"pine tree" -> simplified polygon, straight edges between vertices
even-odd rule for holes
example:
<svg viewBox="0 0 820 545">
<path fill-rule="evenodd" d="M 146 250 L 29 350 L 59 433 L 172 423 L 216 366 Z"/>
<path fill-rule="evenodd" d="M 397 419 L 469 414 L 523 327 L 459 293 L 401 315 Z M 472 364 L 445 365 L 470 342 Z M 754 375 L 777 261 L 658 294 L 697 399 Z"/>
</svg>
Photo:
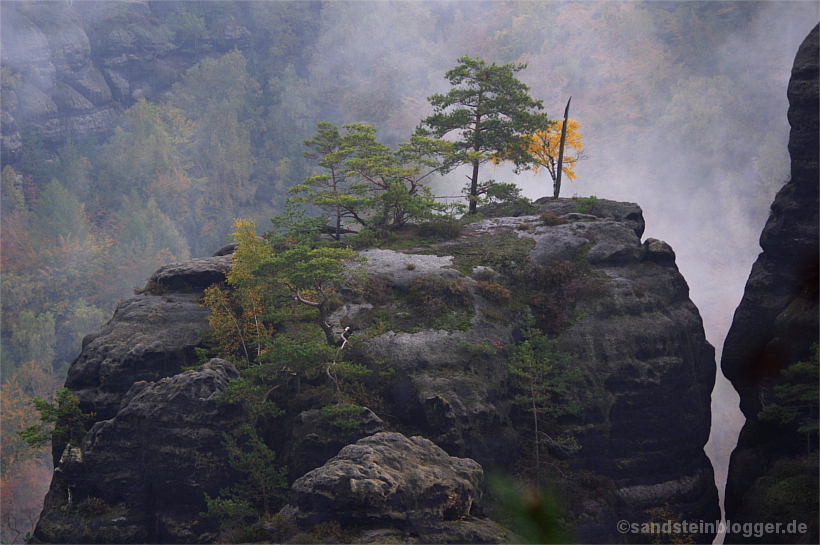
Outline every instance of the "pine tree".
<svg viewBox="0 0 820 545">
<path fill-rule="evenodd" d="M 465 164 L 472 166 L 468 191 L 470 213 L 476 213 L 477 199 L 487 188 L 479 185 L 479 169 L 481 165 L 500 156 L 513 163 L 517 171 L 530 165 L 533 161 L 526 135 L 545 129 L 552 123 L 546 115 L 537 111 L 543 109 L 543 103 L 529 96 L 529 88 L 514 75 L 525 68 L 525 64 L 488 65 L 485 61 L 466 56 L 458 59 L 459 64 L 444 75 L 453 87 L 447 94 L 435 94 L 429 97 L 434 113 L 423 120 L 416 130 L 416 135 L 425 138 L 441 139 L 450 134 L 456 134 L 454 145 L 442 157 L 446 171 Z"/>
<path fill-rule="evenodd" d="M 568 355 L 560 353 L 557 349 L 557 340 L 549 338 L 534 326 L 534 319 L 529 312 L 525 318 L 524 339 L 515 348 L 509 366 L 510 373 L 517 379 L 520 393 L 515 396 L 515 401 L 523 407 L 531 416 L 535 471 L 540 481 L 541 470 L 547 459 L 541 449 L 544 444 L 566 451 L 577 450 L 579 447 L 572 436 L 561 432 L 555 433 L 554 421 L 558 417 L 579 412 L 580 407 L 569 399 L 568 394 L 571 384 L 580 378 L 580 370 L 572 367 L 572 358 Z"/>
</svg>

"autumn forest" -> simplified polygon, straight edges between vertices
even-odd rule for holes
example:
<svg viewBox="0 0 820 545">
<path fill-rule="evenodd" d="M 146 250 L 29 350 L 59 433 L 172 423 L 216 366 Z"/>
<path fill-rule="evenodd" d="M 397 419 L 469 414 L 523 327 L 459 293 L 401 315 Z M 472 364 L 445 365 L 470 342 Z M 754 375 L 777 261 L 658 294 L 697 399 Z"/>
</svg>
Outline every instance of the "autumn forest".
<svg viewBox="0 0 820 545">
<path fill-rule="evenodd" d="M 773 196 L 788 176 L 785 85 L 796 46 L 817 19 L 813 2 L 780 3 L 775 14 L 770 2 L 253 2 L 75 2 L 10 2 L 3 5 L 4 20 L 13 12 L 33 22 L 50 40 L 66 27 L 81 27 L 89 37 L 91 61 L 103 65 L 113 33 L 127 30 L 152 47 L 141 87 L 114 93 L 104 107 L 111 119 L 109 128 L 57 137 L 35 118 L 18 119 L 20 151 L 2 158 L 2 542 L 19 541 L 38 516 L 53 468 L 50 449 L 33 450 L 15 433 L 39 420 L 33 399 L 52 400 L 85 336 L 109 320 L 118 301 L 144 286 L 151 273 L 163 264 L 211 254 L 225 244 L 236 218 L 247 218 L 266 230 L 271 217 L 283 213 L 289 190 L 317 173 L 316 161 L 303 154 L 319 123 L 368 125 L 380 143 L 391 149 L 408 140 L 431 109 L 428 97 L 448 89 L 444 75 L 463 54 L 497 63 L 526 63 L 518 75 L 552 120 L 560 118 L 571 95 L 571 134 L 583 137 L 584 159 L 573 164 L 561 196 L 598 196 L 640 203 L 653 230 L 688 234 L 665 236 L 676 250 L 704 318 L 711 343 L 719 345 L 732 317 L 722 291 L 731 273 L 737 292 L 758 249 L 755 242 Z M 2 77 L 3 138 L 10 136 L 5 113 L 31 108 L 32 75 L 22 70 L 4 42 Z M 486 166 L 481 176 L 518 184 L 531 199 L 553 194 L 548 159 L 543 167 L 515 175 L 507 165 Z M 431 196 L 460 194 L 467 171 L 457 170 L 429 177 Z M 50 92 L 58 104 L 66 84 L 58 81 Z"/>
</svg>

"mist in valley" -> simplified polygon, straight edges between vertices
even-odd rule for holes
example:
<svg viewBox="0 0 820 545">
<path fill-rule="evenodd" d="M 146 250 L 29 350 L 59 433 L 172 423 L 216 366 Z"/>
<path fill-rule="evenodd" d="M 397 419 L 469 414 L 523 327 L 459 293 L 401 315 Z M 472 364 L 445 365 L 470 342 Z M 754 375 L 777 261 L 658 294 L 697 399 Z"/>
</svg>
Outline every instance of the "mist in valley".
<svg viewBox="0 0 820 545">
<path fill-rule="evenodd" d="M 209 255 L 225 242 L 235 217 L 252 217 L 264 231 L 271 216 L 283 212 L 287 189 L 311 174 L 313 166 L 302 157 L 302 141 L 314 135 L 317 121 L 372 124 L 382 142 L 393 146 L 409 138 L 419 121 L 432 111 L 426 97 L 449 89 L 444 75 L 463 54 L 498 63 L 527 63 L 519 76 L 556 119 L 571 95 L 570 117 L 579 121 L 586 157 L 576 167 L 577 180 L 563 183 L 562 195 L 638 202 L 647 221 L 645 236 L 668 241 L 703 318 L 706 335 L 717 351 L 718 378 L 713 395 L 712 437 L 706 449 L 713 462 L 721 498 L 729 456 L 743 421 L 735 392 L 719 372 L 720 350 L 759 247 L 757 242 L 772 200 L 789 175 L 786 87 L 796 49 L 820 17 L 818 2 L 301 2 L 3 2 L 4 18 L 14 11 L 31 19 L 50 40 L 67 26 L 81 26 L 89 35 L 93 58 L 105 25 L 145 24 L 145 33 L 163 33 L 180 53 L 175 70 L 154 74 L 153 87 L 116 98 L 117 128 L 98 141 L 51 142 L 21 130 L 25 148 L 12 161 L 4 150 L 3 167 L 12 166 L 24 202 L 12 209 L 4 176 L 3 301 L 3 359 L 4 405 L 9 392 L 46 396 L 35 384 L 58 388 L 83 336 L 109 318 L 117 299 L 125 297 L 164 261 Z M 58 237 L 42 232 L 32 241 L 55 246 L 48 254 L 23 252 L 27 222 L 44 217 L 44 196 L 72 203 L 78 224 Z M 3 26 L 4 113 L 19 107 L 8 100 L 12 89 L 19 104 L 33 77 L 8 43 L 11 27 Z M 547 172 L 514 174 L 509 168 L 484 166 L 481 177 L 516 183 L 531 200 L 552 194 L 552 181 Z M 71 276 L 71 292 L 53 287 L 37 296 L 38 283 L 67 281 L 56 274 L 43 280 L 42 269 L 92 275 L 96 286 Z M 231 25 L 246 28 L 251 36 L 230 50 L 208 35 Z M 457 170 L 432 182 L 435 195 L 459 195 L 466 173 Z M 219 157 L 206 136 L 207 127 L 231 127 L 229 153 Z M 4 464 L 4 488 L 24 482 Z M 38 343 L 51 346 L 35 360 L 23 354 Z M 47 456 L 29 468 L 42 481 Z M 181 61 L 203 61 L 195 71 L 178 65 Z M 4 424 L 4 459 L 11 429 Z M 127 161 L 131 153 L 155 165 Z M 63 185 L 48 189 L 53 178 Z"/>
</svg>

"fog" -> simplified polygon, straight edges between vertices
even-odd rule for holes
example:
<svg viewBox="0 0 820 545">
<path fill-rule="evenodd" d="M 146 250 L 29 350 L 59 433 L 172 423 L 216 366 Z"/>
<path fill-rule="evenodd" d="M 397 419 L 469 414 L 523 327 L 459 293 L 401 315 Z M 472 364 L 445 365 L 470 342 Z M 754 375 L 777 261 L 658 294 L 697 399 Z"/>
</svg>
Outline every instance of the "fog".
<svg viewBox="0 0 820 545">
<path fill-rule="evenodd" d="M 299 182 L 308 168 L 301 162 L 301 141 L 312 136 L 316 121 L 363 122 L 377 126 L 380 139 L 392 145 L 408 139 L 421 119 L 431 111 L 426 97 L 449 88 L 444 76 L 463 54 L 499 63 L 527 63 L 519 76 L 556 119 L 572 95 L 571 117 L 579 121 L 586 157 L 576 168 L 577 180 L 563 182 L 561 197 L 588 196 L 639 203 L 646 219 L 645 236 L 665 240 L 674 248 L 679 269 L 689 284 L 691 297 L 701 313 L 707 338 L 717 350 L 718 375 L 713 397 L 713 434 L 706 449 L 715 466 L 717 486 L 722 499 L 729 456 L 743 421 L 736 394 L 719 371 L 720 351 L 750 270 L 760 250 L 757 242 L 775 194 L 789 176 L 786 88 L 794 56 L 801 42 L 820 17 L 820 5 L 814 0 L 795 2 L 459 2 L 389 2 L 343 1 L 286 5 L 281 2 L 230 3 L 182 2 L 58 2 L 44 4 L 88 29 L 126 4 L 161 14 L 156 24 L 164 24 L 182 6 L 211 4 L 261 37 L 244 48 L 249 74 L 259 82 L 257 132 L 264 135 L 266 147 L 248 153 L 248 183 L 258 185 L 254 202 L 207 216 L 207 227 L 195 222 L 193 214 L 183 222 L 159 203 L 174 224 L 165 231 L 183 233 L 193 256 L 207 255 L 216 250 L 235 215 L 244 213 L 264 224 L 282 205 L 287 187 Z M 516 183 L 532 200 L 553 193 L 550 174 L 513 173 L 509 168 L 484 166 L 481 178 Z M 436 195 L 457 195 L 465 184 L 464 172 L 456 171 L 433 182 Z M 98 188 L 105 172 L 94 163 L 85 170 L 83 183 Z M 156 85 L 153 102 L 173 102 L 170 80 Z M 200 11 L 207 27 L 212 22 L 206 11 Z M 135 102 L 123 99 L 123 109 Z M 276 43 L 267 47 L 262 36 Z"/>
<path fill-rule="evenodd" d="M 568 7 L 533 3 L 528 14 L 535 21 L 539 10 L 553 10 L 556 25 L 527 25 L 528 20 L 499 20 L 494 27 L 483 19 L 491 6 L 471 2 L 475 9 L 460 11 L 458 3 L 413 5 L 413 17 L 391 5 L 358 4 L 346 7 L 362 15 L 356 35 L 339 36 L 340 21 L 325 31 L 324 40 L 337 46 L 339 52 L 312 65 L 313 74 L 351 69 L 343 57 L 353 55 L 368 67 L 383 66 L 379 74 L 401 81 L 399 96 L 417 120 L 428 112 L 422 97 L 447 90 L 443 74 L 462 55 L 483 56 L 468 45 L 487 52 L 487 61 L 528 63 L 520 75 L 553 118 L 560 115 L 568 97 L 573 96 L 570 116 L 580 122 L 587 157 L 576 166 L 577 180 L 563 183 L 562 196 L 588 196 L 639 203 L 645 213 L 646 236 L 666 240 L 676 252 L 678 266 L 690 286 L 690 295 L 702 314 L 707 339 L 716 347 L 717 379 L 713 395 L 713 433 L 705 449 L 712 460 L 722 504 L 729 456 L 744 420 L 738 408 L 739 397 L 719 370 L 721 348 L 753 263 L 760 251 L 758 239 L 775 193 L 789 177 L 786 89 L 796 49 L 819 18 L 816 2 L 709 3 L 720 16 L 743 10 L 744 24 L 692 49 L 685 63 L 658 49 L 638 4 L 600 2 L 586 10 L 605 13 L 604 3 L 620 10 L 619 27 L 609 32 L 593 32 L 583 17 L 574 18 Z M 538 177 L 498 167 L 484 174 L 499 181 L 516 183 L 532 199 L 552 194 L 552 180 L 544 170 Z M 425 35 L 431 12 L 466 34 L 448 39 L 449 48 L 422 47 L 426 58 L 415 57 L 420 45 L 407 37 Z M 438 194 L 456 195 L 464 185 L 465 171 L 457 171 L 439 183 Z M 494 34 L 477 37 L 468 35 L 482 23 L 494 29 Z M 370 81 L 347 73 L 346 77 L 358 81 L 359 92 L 367 92 Z M 489 46 L 513 37 L 517 43 L 507 49 Z M 683 2 L 682 10 L 702 8 L 704 4 Z M 695 27 L 685 38 L 697 42 L 701 37 Z M 381 132 L 392 138 L 396 123 Z M 520 55 L 500 55 L 513 49 Z"/>
</svg>

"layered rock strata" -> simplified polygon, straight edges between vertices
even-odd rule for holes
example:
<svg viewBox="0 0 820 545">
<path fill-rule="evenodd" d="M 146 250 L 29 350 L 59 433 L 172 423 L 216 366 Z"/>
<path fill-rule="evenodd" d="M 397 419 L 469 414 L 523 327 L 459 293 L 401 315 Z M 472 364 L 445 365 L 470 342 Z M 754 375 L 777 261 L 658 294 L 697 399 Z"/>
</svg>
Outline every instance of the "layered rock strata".
<svg viewBox="0 0 820 545">
<path fill-rule="evenodd" d="M 751 535 L 732 533 L 726 537 L 726 543 L 813 543 L 818 541 L 818 531 L 816 434 L 812 444 L 807 444 L 805 436 L 797 432 L 797 425 L 783 425 L 762 421 L 758 416 L 763 407 L 776 401 L 774 387 L 783 383 L 781 371 L 796 363 L 809 361 L 820 330 L 818 307 L 818 241 L 820 237 L 818 210 L 819 153 L 818 92 L 818 27 L 815 27 L 800 47 L 795 59 L 788 89 L 790 133 L 791 177 L 775 197 L 769 218 L 760 237 L 762 252 L 753 266 L 740 304 L 736 311 L 723 350 L 722 369 L 740 395 L 740 407 L 747 419 L 730 461 L 725 503 L 726 519 L 736 523 L 782 523 L 784 528 L 791 522 L 806 523 L 806 533 Z M 807 415 L 816 421 L 817 413 Z"/>
<path fill-rule="evenodd" d="M 58 4 L 4 3 L 0 17 L 3 67 L 9 69 L 9 87 L 5 79 L 2 100 L 2 155 L 4 164 L 14 164 L 22 157 L 22 132 L 34 135 L 51 151 L 71 139 L 93 138 L 110 133 L 118 121 L 118 112 L 142 98 L 149 99 L 169 90 L 187 69 L 211 51 L 228 51 L 249 46 L 251 33 L 241 25 L 223 23 L 224 28 L 210 28 L 207 39 L 178 38 L 166 23 L 177 8 L 171 3 L 149 2 L 82 2 Z"/>
<path fill-rule="evenodd" d="M 213 541 L 217 535 L 215 522 L 200 518 L 199 513 L 206 510 L 204 494 L 232 485 L 240 476 L 229 468 L 227 454 L 222 445 L 223 433 L 237 425 L 237 410 L 219 402 L 228 382 L 240 375 L 229 363 L 216 359 L 196 369 L 152 382 L 140 381 L 134 383 L 123 398 L 115 417 L 95 423 L 79 446 L 67 446 L 56 466 L 53 480 L 45 502 L 43 516 L 34 533 L 34 543 L 201 543 Z"/>
<path fill-rule="evenodd" d="M 572 357 L 582 381 L 571 389 L 581 411 L 560 420 L 581 447 L 574 451 L 550 450 L 550 456 L 575 476 L 566 492 L 568 515 L 580 542 L 610 542 L 618 537 L 617 520 L 648 520 L 647 511 L 667 505 L 682 520 L 713 520 L 720 516 L 711 466 L 702 449 L 709 435 L 710 394 L 715 373 L 714 351 L 705 339 L 702 324 L 669 245 L 656 239 L 641 240 L 645 227 L 639 206 L 602 200 L 581 214 L 572 198 L 541 203 L 541 215 L 484 219 L 465 226 L 460 236 L 406 250 L 372 249 L 363 251 L 369 286 L 364 292 L 343 292 L 342 304 L 328 322 L 338 333 L 350 326 L 355 343 L 349 357 L 383 372 L 374 393 L 383 403 L 363 412 L 348 431 L 331 429 L 308 399 L 261 433 L 289 467 L 295 519 L 307 527 L 324 517 L 355 526 L 366 520 L 401 526 L 402 540 L 455 539 L 448 508 L 437 514 L 428 529 L 415 496 L 397 492 L 372 512 L 348 502 L 325 516 L 312 506 L 323 494 L 318 476 L 341 463 L 347 469 L 336 476 L 358 475 L 367 456 L 327 461 L 338 454 L 372 448 L 383 454 L 387 446 L 373 447 L 368 436 L 388 437 L 391 448 L 422 448 L 458 475 L 464 464 L 480 472 L 482 466 L 510 471 L 528 463 L 528 412 L 515 400 L 516 386 L 508 368 L 512 350 L 522 333 L 500 282 L 584 269 L 591 282 L 565 286 L 587 292 L 559 305 L 535 283 L 533 303 L 546 305 L 543 315 L 555 328 L 559 349 Z M 79 396 L 82 409 L 97 412 L 96 423 L 78 449 L 55 444 L 56 474 L 36 537 L 43 541 L 95 540 L 93 530 L 128 521 L 129 531 L 101 530 L 100 539 L 204 543 L 216 538 L 207 523 L 192 524 L 205 492 L 214 498 L 224 484 L 186 477 L 191 497 L 176 509 L 150 498 L 165 476 L 177 483 L 170 470 L 197 457 L 207 443 L 216 457 L 207 462 L 231 474 L 213 434 L 237 415 L 214 410 L 215 390 L 202 391 L 202 409 L 183 416 L 161 415 L 181 410 L 164 392 L 195 379 L 179 369 L 193 364 L 208 314 L 197 302 L 204 287 L 223 279 L 230 262 L 230 247 L 217 256 L 164 267 L 154 274 L 146 292 L 122 302 L 111 321 L 84 341 L 83 350 L 69 371 L 67 386 Z M 70 489 L 103 498 L 116 509 L 89 522 L 67 518 L 65 507 Z M 121 449 L 120 430 L 127 429 L 132 441 L 151 442 L 169 457 L 151 455 L 153 488 L 131 470 L 133 450 Z M 502 539 L 489 521 L 478 519 L 457 541 Z M 390 479 L 370 476 L 366 482 L 397 482 L 414 472 L 409 465 L 392 465 L 392 453 L 376 465 L 392 468 Z M 428 296 L 443 285 L 457 295 L 457 305 L 432 312 L 442 302 Z M 453 498 L 480 498 L 480 481 L 464 477 L 471 486 L 453 489 Z M 131 404 L 154 391 L 152 410 L 136 413 Z M 189 450 L 162 449 L 187 433 L 194 439 Z M 181 426 L 167 438 L 149 423 L 148 414 L 159 415 L 158 428 Z M 452 513 L 473 517 L 467 501 L 457 500 Z M 401 431 L 399 438 L 381 433 L 386 429 Z M 712 539 L 706 534 L 694 536 L 699 542 Z M 337 487 L 351 486 L 339 476 Z"/>
</svg>

